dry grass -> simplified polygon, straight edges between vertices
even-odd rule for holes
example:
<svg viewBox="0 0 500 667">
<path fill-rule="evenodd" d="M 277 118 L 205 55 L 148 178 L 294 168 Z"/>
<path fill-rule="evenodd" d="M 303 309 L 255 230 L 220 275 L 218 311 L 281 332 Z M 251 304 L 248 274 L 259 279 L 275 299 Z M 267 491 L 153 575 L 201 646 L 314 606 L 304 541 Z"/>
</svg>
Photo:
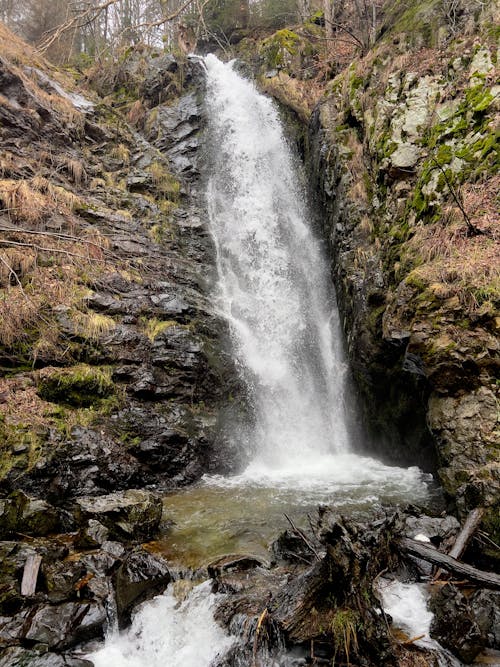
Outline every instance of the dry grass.
<svg viewBox="0 0 500 667">
<path fill-rule="evenodd" d="M 441 221 L 430 225 L 420 227 L 415 235 L 408 243 L 408 249 L 421 264 L 409 274 L 409 281 L 420 282 L 428 287 L 440 300 L 458 296 L 460 304 L 470 314 L 489 303 L 493 312 L 500 303 L 500 242 L 491 235 L 468 236 L 466 226 L 457 217 L 445 224 Z"/>
<path fill-rule="evenodd" d="M 323 90 L 321 84 L 314 80 L 303 81 L 299 79 L 290 77 L 287 73 L 281 72 L 278 75 L 271 78 L 266 78 L 261 81 L 261 85 L 264 91 L 273 96 L 279 101 L 292 108 L 304 122 L 308 122 L 311 114 L 314 108 L 321 97 Z"/>
<path fill-rule="evenodd" d="M 131 107 L 127 115 L 128 122 L 136 127 L 141 128 L 144 126 L 147 110 L 143 103 L 142 98 L 134 102 Z"/>
<path fill-rule="evenodd" d="M 130 152 L 127 146 L 123 143 L 119 143 L 113 147 L 111 153 L 112 157 L 122 162 L 124 166 L 128 166 L 130 163 Z"/>
<path fill-rule="evenodd" d="M 47 218 L 55 211 L 61 214 L 69 215 L 82 202 L 77 196 L 60 186 L 54 185 L 42 176 L 36 176 L 31 179 L 0 179 L 0 201 L 5 212 L 7 212 L 12 220 L 16 222 L 38 223 Z"/>
<path fill-rule="evenodd" d="M 87 175 L 83 163 L 79 160 L 73 158 L 69 158 L 66 162 L 66 167 L 69 175 L 75 185 L 80 186 L 87 181 Z"/>
<path fill-rule="evenodd" d="M 111 331 L 116 327 L 116 322 L 110 317 L 94 312 L 85 312 L 77 311 L 72 318 L 75 324 L 75 331 L 80 336 L 91 341 L 97 342 L 105 335 Z"/>
<path fill-rule="evenodd" d="M 4 24 L 0 22 L 0 50 L 3 56 L 14 64 L 27 65 L 43 68 L 49 67 L 47 61 L 42 57 L 36 53 L 34 49 L 9 30 Z"/>
<path fill-rule="evenodd" d="M 153 183 L 156 188 L 170 199 L 171 202 L 176 202 L 178 198 L 180 190 L 180 183 L 168 170 L 164 165 L 156 161 L 151 164 L 149 168 Z"/>
</svg>

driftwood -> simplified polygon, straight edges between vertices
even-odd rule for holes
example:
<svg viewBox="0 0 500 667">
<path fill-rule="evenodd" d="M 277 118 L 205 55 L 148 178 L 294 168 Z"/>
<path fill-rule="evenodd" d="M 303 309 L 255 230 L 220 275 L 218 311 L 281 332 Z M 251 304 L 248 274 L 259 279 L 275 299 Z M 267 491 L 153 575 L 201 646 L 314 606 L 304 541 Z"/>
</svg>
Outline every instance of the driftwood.
<svg viewBox="0 0 500 667">
<path fill-rule="evenodd" d="M 42 556 L 38 554 L 28 556 L 24 568 L 21 586 L 21 595 L 26 596 L 31 596 L 35 594 L 39 569 L 42 561 Z"/>
<path fill-rule="evenodd" d="M 448 555 L 458 560 L 464 552 L 470 540 L 480 524 L 484 513 L 484 508 L 476 508 L 470 512 L 462 528 L 459 533 L 453 546 Z M 440 577 L 443 569 L 439 568 L 434 577 L 434 581 L 437 581 Z"/>
<path fill-rule="evenodd" d="M 399 549 L 404 552 L 422 559 L 449 571 L 454 574 L 467 578 L 468 580 L 487 588 L 500 589 L 500 576 L 492 572 L 486 572 L 475 568 L 467 564 L 462 563 L 451 556 L 440 552 L 424 543 L 407 538 L 400 538 L 396 542 Z"/>
</svg>

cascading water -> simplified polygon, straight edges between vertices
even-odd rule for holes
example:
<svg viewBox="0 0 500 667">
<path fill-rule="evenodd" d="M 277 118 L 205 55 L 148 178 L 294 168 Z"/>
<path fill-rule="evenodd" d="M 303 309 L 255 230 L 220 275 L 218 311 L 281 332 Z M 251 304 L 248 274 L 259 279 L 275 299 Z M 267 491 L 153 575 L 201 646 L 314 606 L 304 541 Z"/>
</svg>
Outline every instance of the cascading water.
<svg viewBox="0 0 500 667">
<path fill-rule="evenodd" d="M 272 102 L 258 93 L 255 87 L 213 56 L 205 58 L 207 73 L 207 142 L 209 148 L 207 194 L 209 218 L 217 254 L 218 281 L 215 306 L 230 325 L 235 359 L 248 391 L 248 399 L 253 418 L 251 427 L 233 423 L 230 435 L 245 453 L 251 452 L 251 462 L 242 474 L 228 478 L 217 476 L 205 477 L 202 484 L 166 498 L 164 507 L 173 524 L 161 548 L 169 559 L 196 568 L 223 554 L 241 551 L 267 556 L 268 543 L 284 528 L 284 511 L 301 520 L 321 502 L 330 503 L 344 512 L 365 510 L 380 502 L 422 502 L 428 495 L 424 476 L 417 468 L 396 468 L 354 453 L 345 415 L 345 369 L 337 310 L 320 244 L 312 234 L 297 169 Z M 218 652 L 226 650 L 232 643 L 212 619 L 215 600 L 206 584 L 178 605 L 170 592 L 143 606 L 127 634 L 110 637 L 102 650 L 91 656 L 97 667 L 209 666 Z M 296 664 L 285 655 L 272 665 Z"/>
<path fill-rule="evenodd" d="M 339 318 L 327 265 L 320 244 L 311 231 L 311 222 L 298 176 L 298 167 L 284 136 L 277 110 L 270 99 L 258 93 L 253 83 L 242 78 L 231 66 L 210 55 L 205 60 L 207 71 L 207 129 L 210 152 L 207 198 L 211 229 L 217 253 L 218 283 L 216 301 L 220 312 L 230 325 L 235 358 L 246 386 L 253 420 L 251 428 L 234 427 L 230 435 L 244 451 L 252 452 L 250 466 L 236 478 L 215 480 L 220 484 L 233 486 L 245 482 L 283 488 L 314 489 L 321 494 L 352 487 L 353 481 L 366 492 L 365 497 L 377 497 L 377 486 L 397 486 L 401 490 L 423 488 L 419 471 L 387 467 L 372 459 L 354 455 L 346 417 L 346 366 L 342 350 Z"/>
<path fill-rule="evenodd" d="M 251 433 L 247 433 L 248 444 L 259 462 L 270 468 L 303 470 L 304 461 L 349 450 L 349 442 L 344 411 L 344 364 L 341 352 L 338 320 L 332 292 L 327 283 L 328 271 L 317 240 L 312 236 L 294 161 L 286 143 L 276 110 L 269 99 L 257 93 L 253 84 L 243 79 L 228 65 L 222 63 L 213 55 L 206 57 L 208 129 L 213 150 L 208 190 L 209 216 L 216 247 L 219 278 L 218 305 L 232 330 L 235 355 L 248 389 L 255 422 Z"/>
</svg>

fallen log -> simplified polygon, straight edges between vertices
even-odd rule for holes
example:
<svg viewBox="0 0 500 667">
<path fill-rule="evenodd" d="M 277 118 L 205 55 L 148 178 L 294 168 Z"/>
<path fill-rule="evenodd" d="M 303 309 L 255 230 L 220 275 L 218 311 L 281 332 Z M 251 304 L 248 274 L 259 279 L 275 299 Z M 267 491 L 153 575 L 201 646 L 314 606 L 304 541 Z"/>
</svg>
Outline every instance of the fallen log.
<svg viewBox="0 0 500 667">
<path fill-rule="evenodd" d="M 415 556 L 440 567 L 452 573 L 466 578 L 470 581 L 487 588 L 500 589 L 500 576 L 492 572 L 483 571 L 461 562 L 449 555 L 440 552 L 424 543 L 408 538 L 400 538 L 395 542 L 398 548 L 411 556 Z"/>
<path fill-rule="evenodd" d="M 453 546 L 448 555 L 458 560 L 464 552 L 470 540 L 479 526 L 481 522 L 484 512 L 484 508 L 476 508 L 469 513 L 465 522 L 457 537 Z M 439 568 L 434 577 L 434 581 L 437 581 L 440 577 L 443 569 Z"/>
</svg>

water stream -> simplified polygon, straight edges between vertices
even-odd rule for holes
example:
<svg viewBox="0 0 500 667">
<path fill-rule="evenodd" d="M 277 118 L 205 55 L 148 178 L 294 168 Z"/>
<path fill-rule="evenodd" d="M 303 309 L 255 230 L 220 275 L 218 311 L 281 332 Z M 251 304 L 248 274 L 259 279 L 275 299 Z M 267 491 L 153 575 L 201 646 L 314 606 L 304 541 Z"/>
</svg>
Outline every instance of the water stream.
<svg viewBox="0 0 500 667">
<path fill-rule="evenodd" d="M 343 513 L 363 513 L 381 503 L 424 502 L 429 498 L 429 478 L 416 468 L 393 468 L 369 457 L 357 455 L 346 414 L 346 365 L 342 349 L 339 319 L 327 264 L 319 240 L 314 236 L 293 153 L 287 144 L 275 105 L 229 65 L 210 55 L 205 60 L 207 72 L 207 142 L 209 157 L 206 198 L 217 261 L 218 281 L 214 296 L 214 306 L 229 324 L 235 361 L 247 392 L 247 419 L 229 424 L 230 434 L 248 464 L 239 475 L 205 477 L 199 485 L 165 498 L 165 513 L 176 523 L 157 545 L 171 561 L 197 568 L 222 554 L 248 551 L 265 557 L 270 540 L 286 527 L 284 511 L 299 523 L 322 502 L 341 508 Z M 203 588 L 189 601 L 175 606 L 171 591 L 143 609 L 128 634 L 114 637 L 93 659 L 98 667 L 178 666 L 209 667 L 214 655 L 211 650 L 200 656 L 193 645 L 202 641 L 191 624 L 194 617 L 210 637 L 209 645 L 220 651 L 230 642 L 212 620 L 213 597 Z"/>
</svg>

